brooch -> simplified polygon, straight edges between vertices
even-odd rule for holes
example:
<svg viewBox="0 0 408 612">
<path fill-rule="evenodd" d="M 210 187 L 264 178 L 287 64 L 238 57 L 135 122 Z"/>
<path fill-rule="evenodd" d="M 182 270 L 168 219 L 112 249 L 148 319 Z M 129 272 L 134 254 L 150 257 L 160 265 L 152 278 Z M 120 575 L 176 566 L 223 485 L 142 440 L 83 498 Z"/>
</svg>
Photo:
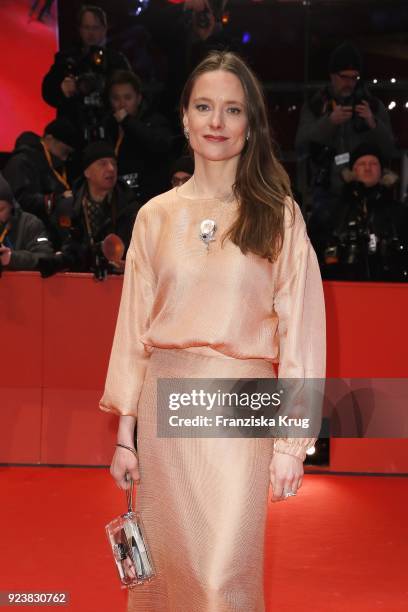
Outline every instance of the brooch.
<svg viewBox="0 0 408 612">
<path fill-rule="evenodd" d="M 208 251 L 210 242 L 215 240 L 214 235 L 217 228 L 214 220 L 210 219 L 206 219 L 200 223 L 200 229 L 200 235 L 199 233 L 200 238 L 206 245 Z"/>
</svg>

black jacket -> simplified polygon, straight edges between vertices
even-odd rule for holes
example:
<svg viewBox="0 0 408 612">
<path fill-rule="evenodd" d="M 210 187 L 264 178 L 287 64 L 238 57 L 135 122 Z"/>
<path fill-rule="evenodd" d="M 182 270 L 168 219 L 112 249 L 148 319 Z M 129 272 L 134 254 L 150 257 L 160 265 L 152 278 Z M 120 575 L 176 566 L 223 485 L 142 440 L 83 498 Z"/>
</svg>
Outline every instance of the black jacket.
<svg viewBox="0 0 408 612">
<path fill-rule="evenodd" d="M 35 216 L 27 212 L 23 212 L 17 202 L 15 202 L 11 219 L 11 228 L 4 239 L 3 244 L 12 249 L 10 264 L 3 269 L 8 270 L 20 271 L 24 270 L 36 270 L 39 258 L 53 255 L 53 250 L 43 223 Z M 0 224 L 0 234 L 3 229 Z"/>
<path fill-rule="evenodd" d="M 324 267 L 323 274 L 327 279 L 332 271 L 337 275 L 331 277 L 346 280 L 368 280 L 408 282 L 408 207 L 394 199 L 392 191 L 398 177 L 390 172 L 384 173 L 380 183 L 372 187 L 368 187 L 357 181 L 353 173 L 348 171 L 343 174 L 346 181 L 340 198 L 332 210 L 330 228 L 325 245 L 325 255 L 322 259 Z M 331 247 L 337 248 L 338 265 L 327 264 L 327 255 L 332 256 Z"/>
<path fill-rule="evenodd" d="M 58 228 L 61 249 L 70 259 L 70 269 L 76 271 L 88 271 L 92 268 L 93 256 L 91 241 L 87 231 L 83 207 L 83 199 L 87 192 L 87 180 L 81 180 L 75 185 L 71 202 L 64 198 L 61 205 L 57 202 L 52 218 L 56 225 L 58 212 L 70 211 L 71 223 L 70 228 Z M 108 234 L 113 233 L 119 236 L 124 244 L 126 253 L 130 243 L 135 218 L 140 205 L 136 200 L 133 192 L 119 181 L 115 187 L 110 198 L 103 203 L 106 213 L 105 223 L 97 235 L 93 237 L 96 244 L 100 243 Z"/>
<path fill-rule="evenodd" d="M 337 155 L 350 153 L 358 146 L 363 143 L 373 144 L 380 149 L 385 159 L 391 159 L 395 153 L 395 142 L 388 112 L 381 101 L 364 88 L 356 94 L 358 103 L 363 99 L 368 102 L 375 119 L 376 127 L 371 130 L 363 119 L 357 117 L 339 126 L 334 125 L 329 118 L 333 109 L 334 102 L 341 104 L 341 100 L 336 100 L 330 85 L 313 94 L 303 105 L 296 136 L 296 150 L 300 160 L 311 160 L 311 183 L 316 181 L 338 198 L 341 194 L 343 183 L 341 174 L 345 166 L 336 164 L 334 159 Z M 300 184 L 298 188 L 304 189 Z"/>
<path fill-rule="evenodd" d="M 134 189 L 137 199 L 144 203 L 151 198 L 169 188 L 169 160 L 174 138 L 173 133 L 166 118 L 162 115 L 149 109 L 147 103 L 143 100 L 136 117 L 128 115 L 120 124 L 124 131 L 124 137 L 118 152 L 118 171 L 121 178 Z M 118 140 L 119 130 L 118 123 L 111 114 L 105 123 L 105 138 L 115 147 Z"/>
<path fill-rule="evenodd" d="M 24 132 L 16 139 L 15 148 L 3 171 L 3 175 L 8 182 L 16 198 L 24 211 L 34 214 L 48 224 L 48 216 L 46 210 L 46 196 L 53 194 L 58 195 L 67 190 L 66 186 L 60 182 L 48 164 L 39 136 L 32 132 Z M 62 171 L 63 163 L 55 157 L 51 157 L 55 167 Z"/>
<path fill-rule="evenodd" d="M 61 84 L 65 77 L 71 74 L 78 76 L 97 69 L 93 68 L 89 55 L 84 53 L 80 47 L 76 47 L 64 52 L 60 51 L 56 53 L 53 65 L 43 79 L 42 86 L 42 97 L 46 103 L 58 109 L 62 115 L 66 109 L 69 112 L 72 100 L 65 97 L 61 89 Z M 127 58 L 121 53 L 108 47 L 104 47 L 105 60 L 103 66 L 99 72 L 108 80 L 115 70 L 130 70 L 131 68 Z"/>
</svg>

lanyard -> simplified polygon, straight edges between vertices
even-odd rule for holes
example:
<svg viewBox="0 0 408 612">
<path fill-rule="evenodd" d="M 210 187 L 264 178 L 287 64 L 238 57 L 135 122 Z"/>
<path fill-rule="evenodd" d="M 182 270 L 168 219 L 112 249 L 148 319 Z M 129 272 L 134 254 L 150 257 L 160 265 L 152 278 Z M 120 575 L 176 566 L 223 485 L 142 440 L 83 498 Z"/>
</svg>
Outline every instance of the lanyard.
<svg viewBox="0 0 408 612">
<path fill-rule="evenodd" d="M 51 157 L 50 153 L 46 147 L 43 140 L 41 140 L 41 143 L 43 147 L 46 158 L 50 168 L 56 177 L 59 181 L 61 183 L 65 186 L 68 191 L 70 188 L 67 178 L 66 170 L 65 167 L 62 174 L 57 171 L 53 166 Z"/>
<path fill-rule="evenodd" d="M 118 156 L 119 150 L 123 141 L 124 137 L 124 133 L 123 128 L 122 129 L 120 125 L 119 128 L 119 132 L 115 147 L 115 152 L 116 156 Z"/>
<path fill-rule="evenodd" d="M 0 236 L 0 244 L 1 244 L 9 231 L 11 227 L 11 226 L 10 222 L 8 222 Z"/>
</svg>

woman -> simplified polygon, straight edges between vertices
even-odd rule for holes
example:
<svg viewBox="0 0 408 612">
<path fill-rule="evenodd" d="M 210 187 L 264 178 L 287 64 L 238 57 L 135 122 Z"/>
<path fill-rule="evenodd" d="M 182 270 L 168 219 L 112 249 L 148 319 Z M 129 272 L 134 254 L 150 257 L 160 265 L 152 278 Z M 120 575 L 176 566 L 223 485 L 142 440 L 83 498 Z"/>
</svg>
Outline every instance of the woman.
<svg viewBox="0 0 408 612">
<path fill-rule="evenodd" d="M 272 152 L 265 105 L 258 81 L 243 61 L 231 52 L 213 52 L 194 70 L 183 90 L 181 105 L 184 130 L 195 158 L 194 176 L 183 185 L 149 201 L 138 213 L 128 254 L 121 303 L 104 394 L 99 407 L 119 415 L 118 443 L 132 448 L 134 427 L 137 418 L 138 460 L 129 448 L 117 447 L 110 470 L 119 487 L 127 489 L 126 472 L 139 482 L 136 504 L 143 517 L 158 575 L 149 585 L 138 586 L 129 593 L 129 611 L 180 612 L 263 612 L 263 546 L 269 479 L 272 485 L 274 502 L 296 494 L 302 482 L 305 454 L 316 438 L 158 438 L 156 428 L 156 384 L 158 378 L 274 378 L 274 364 L 279 361 L 279 378 L 325 377 L 325 310 L 320 272 L 299 207 L 291 198 L 289 179 Z M 215 220 L 216 228 L 206 240 L 201 221 Z"/>
<path fill-rule="evenodd" d="M 118 169 L 119 175 L 135 192 L 140 202 L 144 202 L 167 188 L 169 157 L 173 142 L 173 135 L 166 119 L 158 113 L 151 111 L 143 95 L 141 82 L 137 75 L 130 71 L 123 70 L 115 72 L 108 86 L 108 95 L 112 113 L 109 117 L 105 126 L 106 136 L 114 147 L 118 160 Z"/>
</svg>

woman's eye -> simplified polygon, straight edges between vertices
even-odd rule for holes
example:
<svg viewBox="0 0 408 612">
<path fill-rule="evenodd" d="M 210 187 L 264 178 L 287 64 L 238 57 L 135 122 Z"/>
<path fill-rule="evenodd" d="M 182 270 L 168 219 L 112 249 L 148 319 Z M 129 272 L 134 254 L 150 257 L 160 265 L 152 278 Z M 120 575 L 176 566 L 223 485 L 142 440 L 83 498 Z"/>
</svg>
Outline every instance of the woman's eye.
<svg viewBox="0 0 408 612">
<path fill-rule="evenodd" d="M 198 104 L 197 106 L 196 104 L 196 109 L 201 112 L 209 109 L 208 105 L 204 104 Z"/>
<path fill-rule="evenodd" d="M 227 110 L 232 114 L 239 114 L 241 111 L 241 109 L 237 107 L 231 107 Z"/>
</svg>

